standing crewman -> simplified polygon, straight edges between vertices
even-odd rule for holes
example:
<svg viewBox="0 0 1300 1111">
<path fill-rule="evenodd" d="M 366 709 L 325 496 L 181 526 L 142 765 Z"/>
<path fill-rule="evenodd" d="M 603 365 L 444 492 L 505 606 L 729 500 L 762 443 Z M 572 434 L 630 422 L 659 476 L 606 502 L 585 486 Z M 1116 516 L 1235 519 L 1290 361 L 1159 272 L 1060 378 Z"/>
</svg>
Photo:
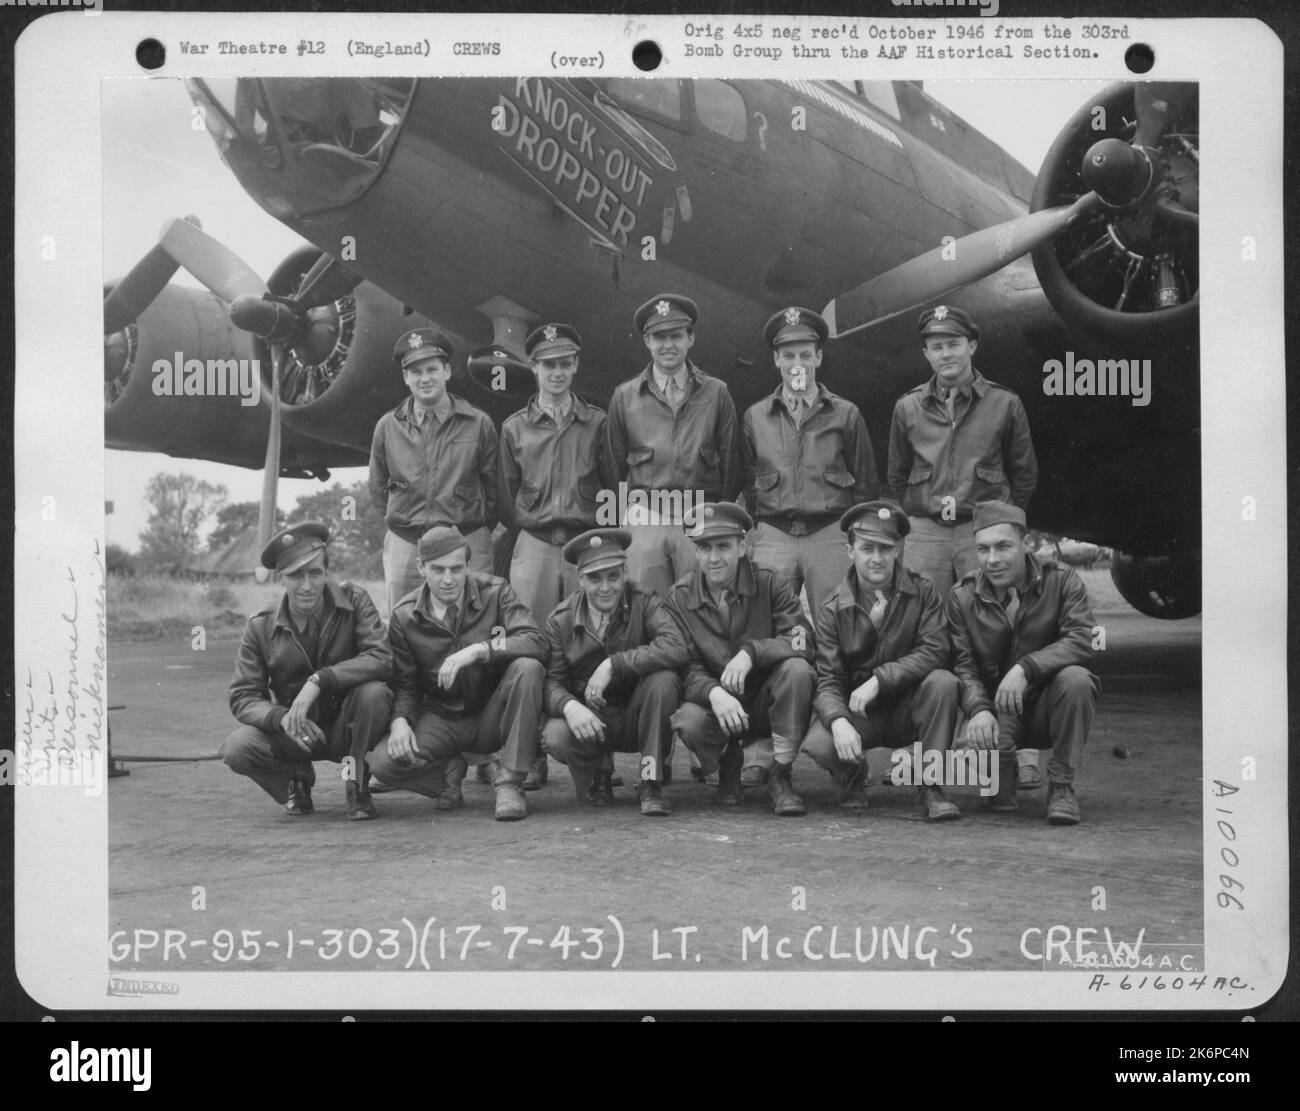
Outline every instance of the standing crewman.
<svg viewBox="0 0 1300 1111">
<path fill-rule="evenodd" d="M 979 327 L 962 308 L 940 304 L 921 313 L 918 323 L 923 354 L 933 373 L 927 382 L 905 393 L 894 406 L 890 433 L 887 481 L 890 494 L 909 515 L 911 530 L 903 557 L 906 568 L 930 578 L 943 602 L 957 580 L 978 568 L 971 522 L 977 501 L 1004 500 L 1026 510 L 1037 481 L 1037 463 L 1025 408 L 1014 391 L 984 378 L 971 363 L 980 339 Z M 1020 755 L 1022 788 L 1039 787 L 1042 782 L 1035 750 Z"/>
<path fill-rule="evenodd" d="M 418 564 L 425 584 L 402 600 L 390 616 L 389 635 L 393 653 L 394 699 L 390 732 L 374 751 L 370 765 L 375 776 L 389 787 L 414 791 L 434 799 L 436 810 L 451 810 L 463 804 L 460 783 L 465 771 L 465 754 L 494 755 L 495 819 L 501 821 L 525 819 L 528 807 L 520 786 L 537 753 L 547 651 L 545 638 L 506 580 L 468 570 L 469 544 L 456 529 L 439 525 L 425 533 L 418 542 Z"/>
<path fill-rule="evenodd" d="M 582 337 L 571 325 L 550 322 L 530 332 L 524 346 L 537 380 L 537 392 L 525 407 L 508 418 L 502 426 L 500 444 L 501 514 L 507 525 L 518 529 L 509 575 L 512 585 L 540 628 L 554 608 L 578 588 L 577 572 L 562 556 L 564 546 L 576 536 L 596 526 L 600 491 L 612 489 L 618 481 L 609 462 L 604 412 L 571 392 L 578 368 Z M 524 782 L 525 791 L 539 788 L 547 782 L 547 756 L 543 750 Z"/>
<path fill-rule="evenodd" d="M 581 587 L 557 607 L 545 623 L 549 650 L 545 697 L 548 719 L 542 735 L 547 752 L 569 767 L 578 797 L 599 806 L 612 805 L 613 752 L 640 752 L 638 795 L 643 816 L 666 816 L 672 807 L 662 793 L 662 772 L 671 744 L 670 718 L 682 702 L 679 671 L 688 661 L 682 633 L 661 600 L 633 583 L 625 573 L 630 533 L 616 529 L 593 529 L 567 543 L 563 557 L 576 567 Z"/>
<path fill-rule="evenodd" d="M 717 800 L 727 806 L 742 803 L 742 746 L 770 740 L 767 789 L 774 812 L 781 816 L 803 815 L 806 810 L 791 781 L 792 767 L 808 727 L 815 684 L 812 637 L 799 602 L 785 580 L 769 569 L 755 564 L 745 555 L 746 535 L 754 524 L 742 506 L 729 503 L 706 503 L 688 532 L 697 555 L 697 570 L 675 584 L 667 603 L 686 636 L 689 662 L 685 672 L 684 702 L 671 721 L 686 747 L 699 758 L 704 775 L 718 770 Z"/>
<path fill-rule="evenodd" d="M 771 568 L 788 581 L 796 595 L 806 587 L 809 610 L 813 615 L 845 575 L 845 541 L 838 522 L 847 510 L 877 497 L 878 479 L 870 439 L 859 408 L 817 382 L 829 328 L 822 316 L 807 309 L 793 306 L 771 316 L 763 330 L 782 381 L 776 390 L 746 410 L 741 428 L 746 502 L 757 523 L 752 552 L 755 562 Z"/>
<path fill-rule="evenodd" d="M 947 599 L 947 616 L 954 655 L 954 669 L 962 685 L 962 707 L 968 717 L 967 740 L 974 748 L 998 750 L 1000 780 L 990 808 L 1001 812 L 1018 809 L 1014 754 L 1023 742 L 1051 747 L 1048 774 L 1047 822 L 1072 826 L 1081 820 L 1073 786 L 1094 717 L 1100 683 L 1088 666 L 1093 661 L 1096 630 L 1085 586 L 1072 568 L 1034 557 L 1026 543 L 1026 517 L 1021 507 L 988 501 L 975 509 L 974 530 L 979 569 L 963 578 Z"/>
<path fill-rule="evenodd" d="M 434 526 L 452 526 L 463 534 L 470 551 L 470 565 L 475 571 L 492 571 L 491 531 L 496 522 L 498 439 L 496 429 L 486 413 L 461 398 L 447 393 L 455 348 L 441 328 L 423 327 L 406 332 L 395 344 L 393 355 L 411 395 L 378 420 L 371 443 L 369 486 L 375 506 L 384 516 L 387 529 L 383 546 L 383 563 L 390 614 L 402 597 L 419 587 L 422 581 L 416 565 L 416 545 L 421 535 Z"/>
<path fill-rule="evenodd" d="M 737 412 L 724 382 L 701 371 L 688 357 L 694 342 L 699 308 L 689 297 L 665 292 L 638 307 L 632 320 L 651 355 L 651 363 L 636 377 L 618 385 L 611 399 L 607 427 L 611 460 L 626 495 L 645 501 L 624 511 L 622 523 L 633 534 L 628 556 L 628 575 L 641 586 L 665 597 L 675 581 L 695 566 L 694 553 L 681 528 L 703 502 L 735 497 L 741 486 Z"/>
<path fill-rule="evenodd" d="M 303 522 L 275 534 L 261 553 L 261 565 L 274 571 L 285 593 L 277 606 L 269 606 L 248 619 L 239 648 L 229 695 L 231 711 L 241 724 L 224 742 L 220 755 L 234 772 L 250 777 L 294 817 L 313 813 L 314 760 L 351 761 L 344 769 L 348 817 L 357 821 L 376 817 L 367 787 L 366 756 L 386 732 L 392 701 L 387 683 L 392 674 L 392 657 L 377 610 L 365 590 L 351 583 L 336 583 L 328 576 L 328 528 L 318 522 Z"/>
</svg>

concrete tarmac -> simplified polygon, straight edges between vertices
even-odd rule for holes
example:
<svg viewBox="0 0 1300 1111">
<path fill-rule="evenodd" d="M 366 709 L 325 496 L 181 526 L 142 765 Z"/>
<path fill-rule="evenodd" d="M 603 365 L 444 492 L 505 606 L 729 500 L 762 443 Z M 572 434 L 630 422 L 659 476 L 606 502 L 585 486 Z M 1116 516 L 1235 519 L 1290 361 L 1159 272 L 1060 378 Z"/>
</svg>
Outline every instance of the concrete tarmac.
<svg viewBox="0 0 1300 1111">
<path fill-rule="evenodd" d="M 427 799 L 404 792 L 377 795 L 378 821 L 348 822 L 336 764 L 317 764 L 316 814 L 296 819 L 220 762 L 130 763 L 131 776 L 110 781 L 110 924 L 118 946 L 154 930 L 160 941 L 115 961 L 112 972 L 248 970 L 592 970 L 616 967 L 637 970 L 1032 970 L 1046 967 L 1044 941 L 1054 940 L 1050 968 L 1077 957 L 1078 930 L 1087 928 L 1083 952 L 1107 955 L 1106 936 L 1185 969 L 1202 967 L 1201 620 L 1160 623 L 1126 608 L 1096 614 L 1107 630 L 1099 711 L 1077 787 L 1084 824 L 1059 829 L 1045 823 L 1046 789 L 1023 793 L 1018 814 L 986 812 L 973 787 L 948 791 L 965 813 L 959 822 L 929 825 L 914 813 L 914 788 L 875 784 L 865 816 L 838 811 L 827 775 L 802 756 L 793 778 L 809 809 L 803 818 L 776 818 L 762 790 L 751 790 L 739 811 L 720 808 L 707 787 L 690 780 L 685 752 L 677 752 L 670 818 L 642 818 L 635 800 L 636 755 L 617 758 L 626 783 L 607 812 L 576 800 L 566 769 L 551 761 L 549 786 L 528 796 L 530 815 L 520 823 L 492 821 L 493 789 L 466 779 L 464 809 L 434 816 Z M 213 755 L 233 725 L 226 696 L 237 640 L 210 641 L 202 652 L 182 643 L 110 643 L 110 688 L 115 755 Z M 878 781 L 889 755 L 877 749 L 871 760 Z M 194 887 L 204 888 L 205 909 L 194 909 Z M 1116 743 L 1129 747 L 1127 760 L 1111 754 Z"/>
</svg>

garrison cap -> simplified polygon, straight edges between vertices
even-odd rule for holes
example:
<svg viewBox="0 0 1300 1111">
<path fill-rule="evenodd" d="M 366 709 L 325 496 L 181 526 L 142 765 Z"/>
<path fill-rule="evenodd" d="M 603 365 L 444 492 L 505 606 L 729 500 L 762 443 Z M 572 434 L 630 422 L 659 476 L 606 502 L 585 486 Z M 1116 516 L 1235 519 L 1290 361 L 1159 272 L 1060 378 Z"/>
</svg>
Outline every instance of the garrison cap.
<svg viewBox="0 0 1300 1111">
<path fill-rule="evenodd" d="M 422 562 L 439 558 L 461 548 L 469 549 L 469 543 L 456 527 L 450 526 L 435 526 L 427 531 L 420 537 L 417 547 L 418 560 Z"/>
<path fill-rule="evenodd" d="M 576 565 L 579 574 L 593 573 L 626 563 L 626 549 L 632 544 L 632 534 L 627 530 L 612 528 L 599 528 L 586 531 L 568 542 L 562 549 L 562 555 L 566 562 Z"/>
<path fill-rule="evenodd" d="M 295 570 L 311 560 L 317 553 L 325 550 L 329 537 L 328 526 L 318 522 L 303 522 L 283 529 L 272 537 L 261 553 L 260 560 L 262 566 L 278 572 L 285 573 Z"/>
<path fill-rule="evenodd" d="M 440 329 L 432 327 L 422 327 L 408 331 L 397 340 L 393 352 L 394 362 L 403 370 L 408 366 L 420 359 L 437 356 L 442 357 L 450 361 L 454 354 L 454 346 L 450 338 Z"/>
<path fill-rule="evenodd" d="M 880 499 L 855 505 L 842 516 L 839 523 L 850 544 L 857 536 L 866 537 L 896 545 L 910 533 L 910 521 L 900 505 L 889 499 Z"/>
<path fill-rule="evenodd" d="M 581 338 L 578 332 L 570 325 L 559 323 L 548 323 L 532 331 L 525 340 L 525 353 L 529 359 L 538 359 L 574 353 L 581 351 Z"/>
<path fill-rule="evenodd" d="M 682 326 L 693 327 L 698 320 L 699 310 L 695 302 L 689 298 L 678 294 L 665 293 L 657 295 L 638 308 L 634 314 L 634 325 L 641 333 L 648 333 L 665 328 L 673 328 Z"/>
<path fill-rule="evenodd" d="M 754 522 L 744 508 L 737 504 L 729 502 L 711 502 L 703 505 L 696 510 L 694 522 L 683 526 L 687 539 L 696 542 L 729 536 L 743 536 L 754 527 Z"/>
<path fill-rule="evenodd" d="M 972 531 L 976 532 L 999 524 L 1010 523 L 1026 528 L 1026 516 L 1024 510 L 1014 505 L 998 501 L 983 501 L 976 504 L 973 516 Z"/>
<path fill-rule="evenodd" d="M 764 335 L 769 346 L 775 348 L 783 344 L 812 340 L 820 346 L 826 342 L 829 331 L 826 321 L 818 314 L 806 308 L 791 306 L 772 315 L 764 326 Z"/>
<path fill-rule="evenodd" d="M 918 329 L 923 339 L 929 335 L 940 334 L 962 336 L 978 341 L 980 334 L 979 329 L 968 313 L 958 307 L 942 304 L 923 311 L 918 320 Z"/>
</svg>

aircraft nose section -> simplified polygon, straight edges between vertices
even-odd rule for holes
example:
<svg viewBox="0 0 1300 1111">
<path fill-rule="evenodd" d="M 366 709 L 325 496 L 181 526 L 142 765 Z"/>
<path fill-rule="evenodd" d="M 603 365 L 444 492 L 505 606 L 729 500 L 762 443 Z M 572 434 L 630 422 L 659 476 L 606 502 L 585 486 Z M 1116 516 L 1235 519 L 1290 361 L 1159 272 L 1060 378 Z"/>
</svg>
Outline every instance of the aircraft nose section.
<svg viewBox="0 0 1300 1111">
<path fill-rule="evenodd" d="M 245 188 L 271 213 L 281 219 L 341 206 L 357 198 L 379 176 L 399 136 L 416 85 L 415 79 L 325 78 L 244 78 L 223 80 L 190 79 L 186 84 L 223 158 Z"/>
</svg>

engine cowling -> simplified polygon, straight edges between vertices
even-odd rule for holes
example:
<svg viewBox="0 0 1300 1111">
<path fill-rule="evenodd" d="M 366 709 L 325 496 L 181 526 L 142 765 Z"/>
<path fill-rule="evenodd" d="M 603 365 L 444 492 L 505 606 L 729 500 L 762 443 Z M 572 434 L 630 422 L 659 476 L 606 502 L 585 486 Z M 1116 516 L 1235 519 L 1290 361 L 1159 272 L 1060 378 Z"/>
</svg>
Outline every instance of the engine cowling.
<svg viewBox="0 0 1300 1111">
<path fill-rule="evenodd" d="M 1167 620 L 1182 619 L 1197 615 L 1201 610 L 1201 561 L 1199 553 L 1177 552 L 1168 555 L 1139 557 L 1115 551 L 1111 560 L 1111 578 L 1126 601 L 1144 615 Z"/>
<path fill-rule="evenodd" d="M 1107 200 L 1086 217 L 1031 253 L 1042 289 L 1058 312 L 1081 330 L 1105 339 L 1159 345 L 1196 332 L 1199 278 L 1197 212 L 1199 205 L 1198 103 L 1195 86 L 1167 85 L 1169 113 L 1147 129 L 1158 137 L 1152 145 L 1134 143 L 1139 127 L 1135 84 L 1121 83 L 1110 87 L 1079 110 L 1060 133 L 1045 157 L 1031 201 L 1031 212 L 1071 203 L 1094 188 Z"/>
</svg>

